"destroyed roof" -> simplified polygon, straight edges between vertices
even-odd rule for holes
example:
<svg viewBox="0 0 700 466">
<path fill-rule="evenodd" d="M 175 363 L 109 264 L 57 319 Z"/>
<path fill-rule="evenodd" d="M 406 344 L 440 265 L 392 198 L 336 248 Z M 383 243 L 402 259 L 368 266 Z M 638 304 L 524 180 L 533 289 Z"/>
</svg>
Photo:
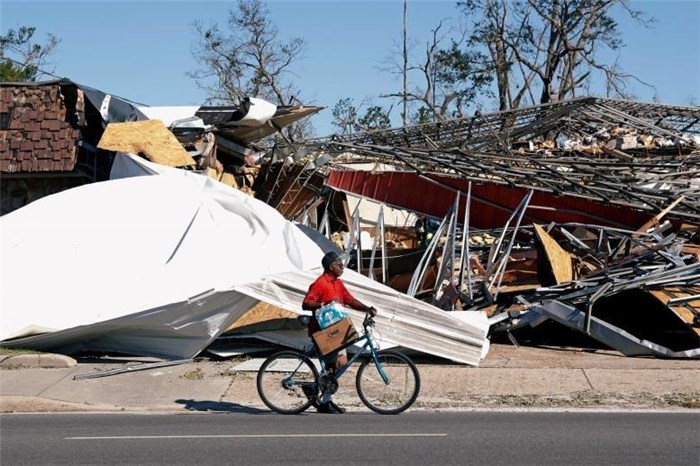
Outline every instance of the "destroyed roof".
<svg viewBox="0 0 700 466">
<path fill-rule="evenodd" d="M 406 172 L 452 191 L 466 192 L 466 182 L 527 190 L 632 209 L 654 215 L 670 207 L 668 218 L 697 223 L 700 217 L 700 107 L 682 107 L 593 98 L 587 98 L 427 125 L 342 136 L 333 141 L 322 141 L 321 148 L 335 157 L 328 171 L 348 170 L 337 163 L 377 161 L 393 164 L 404 171 L 391 176 L 405 176 Z M 348 187 L 364 185 L 354 174 L 354 180 L 334 185 L 339 189 L 366 195 Z M 401 207 L 410 207 L 385 199 L 377 199 Z"/>
<path fill-rule="evenodd" d="M 19 88 L 31 88 L 56 85 L 65 86 L 72 86 L 81 90 L 95 109 L 101 114 L 102 118 L 105 123 L 141 120 L 147 119 L 131 101 L 73 81 L 67 78 L 35 82 L 4 82 L 0 83 L 0 87 L 4 88 L 8 87 Z M 59 95 L 50 97 L 63 97 Z"/>
<path fill-rule="evenodd" d="M 92 184 L 55 194 L 0 218 L 3 253 L 0 276 L 2 317 L 0 337 L 4 346 L 67 352 L 104 351 L 175 359 L 193 357 L 261 299 L 299 314 L 304 291 L 321 272 L 322 251 L 313 241 L 268 205 L 197 173 L 154 164 L 132 155 L 116 154 L 123 178 Z M 383 309 L 378 328 L 388 341 L 461 362 L 476 364 L 487 348 L 487 319 L 467 323 L 368 279 L 350 274 L 346 277 L 349 290 L 362 300 L 369 296 Z M 217 254 L 202 254 L 202 244 L 218 244 Z M 421 335 L 421 341 L 412 342 L 415 334 Z M 91 293 L 81 293 L 87 284 Z M 64 314 L 53 309 L 70 309 Z"/>
<path fill-rule="evenodd" d="M 679 106 L 592 97 L 575 99 L 505 111 L 483 114 L 477 112 L 474 116 L 421 125 L 333 136 L 332 140 L 340 142 L 403 147 L 421 147 L 442 148 L 467 147 L 473 149 L 482 149 L 509 146 L 511 142 L 523 139 L 530 140 L 543 136 L 552 131 L 572 137 L 580 138 L 592 135 L 601 129 L 620 125 L 636 128 L 657 137 L 676 136 L 680 133 L 700 134 L 700 106 Z"/>
<path fill-rule="evenodd" d="M 79 141 L 84 140 L 90 133 L 101 133 L 102 125 L 92 125 L 88 122 L 93 118 L 107 122 L 146 119 L 130 102 L 63 78 L 65 79 L 36 82 L 17 82 L 1 83 L 0 110 L 2 117 L 0 132 L 6 142 L 0 150 L 0 171 L 5 173 L 52 172 L 71 172 L 78 162 Z"/>
<path fill-rule="evenodd" d="M 0 133 L 4 142 L 0 151 L 0 171 L 4 173 L 30 172 L 72 171 L 77 161 L 77 142 L 80 138 L 80 128 L 71 116 L 84 111 L 84 101 L 75 88 L 60 90 L 66 83 L 58 80 L 35 83 L 2 83 L 2 91 L 0 95 L 0 112 L 2 119 L 0 126 Z"/>
</svg>

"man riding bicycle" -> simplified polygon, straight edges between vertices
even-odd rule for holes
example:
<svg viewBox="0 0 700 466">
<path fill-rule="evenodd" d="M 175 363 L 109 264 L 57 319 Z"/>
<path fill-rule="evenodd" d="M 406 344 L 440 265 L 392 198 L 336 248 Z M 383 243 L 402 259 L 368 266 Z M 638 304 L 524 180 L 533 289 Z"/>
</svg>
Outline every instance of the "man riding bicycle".
<svg viewBox="0 0 700 466">
<path fill-rule="evenodd" d="M 322 258 L 323 274 L 311 284 L 302 304 L 304 310 L 312 311 L 313 316 L 308 328 L 309 336 L 321 329 L 315 317 L 315 311 L 326 304 L 335 301 L 347 307 L 368 313 L 372 317 L 376 315 L 377 311 L 374 307 L 365 305 L 350 294 L 340 278 L 344 270 L 343 260 L 345 255 L 331 251 Z M 330 374 L 334 374 L 341 367 L 347 363 L 347 356 L 345 351 L 336 351 L 324 357 L 325 366 Z M 344 413 L 345 409 L 332 402 L 331 394 L 323 393 L 317 409 L 319 413 L 338 414 Z"/>
</svg>

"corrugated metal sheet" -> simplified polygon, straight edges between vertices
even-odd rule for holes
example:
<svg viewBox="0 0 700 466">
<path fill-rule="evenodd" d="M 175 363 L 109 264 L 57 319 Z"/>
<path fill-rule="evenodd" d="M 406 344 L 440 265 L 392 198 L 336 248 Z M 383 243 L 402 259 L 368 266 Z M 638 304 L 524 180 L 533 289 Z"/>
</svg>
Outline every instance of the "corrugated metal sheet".
<svg viewBox="0 0 700 466">
<path fill-rule="evenodd" d="M 379 311 L 375 336 L 382 342 L 407 348 L 459 362 L 476 366 L 485 355 L 488 349 L 488 341 L 486 337 L 489 327 L 485 313 L 470 311 L 444 312 L 426 303 L 410 297 L 349 270 L 343 273 L 343 280 L 351 293 L 360 301 L 374 305 Z M 260 282 L 237 285 L 235 289 L 250 296 L 291 311 L 300 312 L 303 298 L 309 286 L 321 273 L 320 268 L 317 272 L 300 271 L 271 276 Z M 360 328 L 365 313 L 349 310 L 350 316 L 357 328 Z M 468 312 L 467 320 L 456 317 L 457 312 L 461 313 L 464 318 Z"/>
<path fill-rule="evenodd" d="M 248 143 L 253 143 L 277 132 L 278 128 L 282 128 L 289 125 L 294 122 L 306 117 L 313 115 L 325 107 L 308 106 L 310 107 L 294 107 L 278 109 L 278 111 L 270 121 L 270 124 L 253 126 L 237 126 L 233 124 L 219 128 L 218 133 L 225 137 L 239 142 Z"/>
<path fill-rule="evenodd" d="M 93 324 L 78 326 L 59 331 L 4 341 L 3 346 L 58 352 L 65 354 L 75 354 L 82 351 L 89 352 L 114 352 L 169 359 L 182 359 L 194 357 L 220 335 L 228 327 L 258 302 L 244 294 L 233 291 L 218 291 L 206 295 L 99 322 Z"/>
</svg>

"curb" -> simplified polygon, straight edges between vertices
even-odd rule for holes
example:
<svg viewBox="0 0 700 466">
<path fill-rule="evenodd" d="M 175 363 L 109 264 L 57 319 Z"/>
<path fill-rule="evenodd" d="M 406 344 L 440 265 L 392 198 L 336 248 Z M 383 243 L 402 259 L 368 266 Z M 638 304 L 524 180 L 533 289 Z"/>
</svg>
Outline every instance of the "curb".
<svg viewBox="0 0 700 466">
<path fill-rule="evenodd" d="M 0 369 L 7 369 L 42 368 L 67 368 L 77 366 L 77 361 L 70 357 L 64 355 L 49 353 L 19 353 L 21 354 L 9 355 L 0 357 Z"/>
<path fill-rule="evenodd" d="M 228 414 L 250 410 L 264 410 L 272 415 L 276 415 L 263 405 L 247 406 L 235 410 L 225 409 L 213 409 L 197 410 L 164 406 L 138 407 L 130 407 L 111 405 L 94 405 L 33 396 L 0 396 L 0 414 L 80 413 L 85 414 L 107 413 L 138 414 L 174 414 L 183 415 L 190 414 L 195 415 Z M 617 405 L 613 403 L 599 405 L 561 406 L 528 406 L 518 405 L 508 406 L 504 405 L 494 406 L 462 403 L 455 403 L 451 405 L 440 403 L 433 404 L 429 401 L 415 404 L 406 412 L 545 412 L 600 412 L 604 413 L 615 412 L 700 413 L 700 409 L 687 407 L 664 405 Z M 372 414 L 368 408 L 360 405 L 347 406 L 349 414 Z M 316 414 L 313 408 L 309 408 L 304 414 Z"/>
<path fill-rule="evenodd" d="M 79 403 L 32 396 L 0 396 L 0 413 L 46 413 L 55 412 L 70 413 L 109 412 L 125 412 L 130 410 L 121 407 L 113 406 L 96 406 L 83 403 Z"/>
</svg>

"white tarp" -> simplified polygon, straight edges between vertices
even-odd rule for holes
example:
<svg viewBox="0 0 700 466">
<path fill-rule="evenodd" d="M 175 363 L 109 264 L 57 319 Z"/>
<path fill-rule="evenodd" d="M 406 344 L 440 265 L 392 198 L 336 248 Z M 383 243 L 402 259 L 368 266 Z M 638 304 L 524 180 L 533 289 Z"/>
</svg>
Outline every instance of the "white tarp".
<svg viewBox="0 0 700 466">
<path fill-rule="evenodd" d="M 148 119 L 155 120 L 153 119 L 161 120 L 167 128 L 175 121 L 194 117 L 200 106 L 156 106 L 152 107 L 146 106 L 142 106 L 137 109 L 149 118 Z"/>
<path fill-rule="evenodd" d="M 346 197 L 348 204 L 348 210 L 353 214 L 357 208 L 359 212 L 361 226 L 371 226 L 376 225 L 380 210 L 383 211 L 383 220 L 385 225 L 404 228 L 409 228 L 413 227 L 418 217 L 414 213 L 404 210 L 387 206 L 369 199 L 356 196 L 346 193 Z"/>
<path fill-rule="evenodd" d="M 252 97 L 248 99 L 250 104 L 248 110 L 245 115 L 235 121 L 235 124 L 245 126 L 258 126 L 266 124 L 269 120 L 273 118 L 277 110 L 277 106 L 263 99 Z"/>
<path fill-rule="evenodd" d="M 239 108 L 247 110 L 245 114 L 239 114 L 236 119 L 232 120 L 230 123 L 240 126 L 259 126 L 265 124 L 276 115 L 277 106 L 263 99 L 252 97 L 245 100 Z M 200 106 L 142 106 L 137 108 L 149 119 L 159 119 L 167 126 L 172 125 L 175 121 L 191 118 L 200 110 Z"/>
<path fill-rule="evenodd" d="M 84 186 L 43 198 L 0 219 L 2 233 L 0 341 L 24 335 L 12 345 L 40 349 L 111 351 L 175 359 L 193 357 L 260 300 L 301 313 L 301 299 L 309 285 L 320 273 L 321 249 L 299 229 L 266 204 L 218 182 L 195 173 L 156 165 L 134 156 L 120 154 L 114 162 L 113 177 L 118 179 Z M 488 323 L 477 314 L 467 322 L 350 271 L 343 276 L 354 296 L 381 309 L 377 330 L 386 342 L 476 366 L 486 350 Z M 30 336 L 38 327 L 51 329 L 55 332 Z M 361 322 L 360 312 L 352 314 L 357 325 Z"/>
<path fill-rule="evenodd" d="M 228 292 L 232 286 L 272 274 L 317 267 L 322 256 L 321 250 L 292 224 L 267 205 L 229 187 L 195 174 L 173 170 L 169 175 L 136 177 L 91 184 L 43 198 L 0 218 L 2 234 L 0 340 L 26 335 L 26 330 L 37 327 L 61 330 L 107 322 L 132 314 L 146 313 L 130 324 L 133 339 L 149 339 L 154 328 L 164 325 L 177 328 L 181 312 L 176 305 L 203 293 Z M 232 312 L 240 315 L 258 302 L 247 299 L 244 305 L 211 317 L 211 327 L 202 334 L 204 346 L 236 320 L 229 317 Z M 192 353 L 180 354 L 177 338 L 172 340 L 172 348 L 160 355 L 190 357 Z M 171 304 L 177 322 L 171 322 L 168 310 Z"/>
</svg>

